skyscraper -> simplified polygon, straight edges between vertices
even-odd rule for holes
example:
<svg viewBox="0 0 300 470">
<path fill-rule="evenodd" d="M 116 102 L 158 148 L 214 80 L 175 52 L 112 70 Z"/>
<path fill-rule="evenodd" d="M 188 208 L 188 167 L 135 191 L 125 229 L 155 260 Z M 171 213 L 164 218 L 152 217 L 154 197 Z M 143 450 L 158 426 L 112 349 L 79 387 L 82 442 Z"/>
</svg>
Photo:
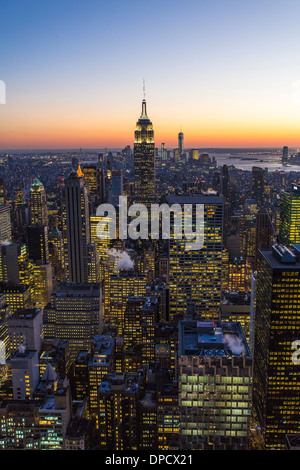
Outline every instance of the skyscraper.
<svg viewBox="0 0 300 470">
<path fill-rule="evenodd" d="M 192 149 L 191 153 L 192 159 L 193 160 L 199 160 L 199 150 L 197 149 Z"/>
<path fill-rule="evenodd" d="M 10 361 L 12 369 L 13 391 L 13 395 L 14 399 L 19 399 L 23 400 L 26 398 L 32 398 L 32 395 L 39 381 L 38 352 L 39 351 L 33 350 L 26 350 L 25 346 L 20 346 L 19 350 L 13 356 Z"/>
<path fill-rule="evenodd" d="M 189 250 L 186 246 L 186 239 L 174 239 L 172 236 L 169 241 L 169 270 L 170 292 L 170 319 L 172 319 L 178 314 L 185 314 L 188 306 L 193 303 L 195 313 L 207 319 L 218 318 L 219 307 L 221 292 L 222 250 L 223 208 L 223 197 L 215 195 L 194 195 L 190 196 L 166 196 L 167 205 L 180 204 L 183 208 L 183 204 L 190 204 L 195 207 L 196 204 L 204 204 L 204 244 L 201 249 Z M 192 220 L 193 227 L 196 221 Z M 171 232 L 172 230 L 172 220 L 171 222 Z"/>
<path fill-rule="evenodd" d="M 49 263 L 49 257 L 48 234 L 48 229 L 47 225 L 32 225 L 27 228 L 28 244 L 28 248 L 29 258 L 35 262 L 39 262 L 44 264 Z"/>
<path fill-rule="evenodd" d="M 0 281 L 6 282 L 12 285 L 18 285 L 23 284 L 31 288 L 32 280 L 32 265 L 29 260 L 27 246 L 24 244 L 11 243 L 9 244 L 4 244 L 0 245 Z"/>
<path fill-rule="evenodd" d="M 136 125 L 134 148 L 134 168 L 135 190 L 135 202 L 144 204 L 147 206 L 155 202 L 155 149 L 153 127 L 152 123 L 147 115 L 146 106 L 146 100 L 143 98 L 142 105 L 142 113 Z"/>
<path fill-rule="evenodd" d="M 179 330 L 178 364 L 179 368 L 179 408 L 180 412 L 179 427 L 179 448 L 183 450 L 247 450 L 249 446 L 249 439 L 251 392 L 252 357 L 241 325 L 237 322 L 203 321 L 179 321 Z"/>
<path fill-rule="evenodd" d="M 282 152 L 282 165 L 286 165 L 288 162 L 288 146 L 284 146 Z"/>
<path fill-rule="evenodd" d="M 140 436 L 139 435 L 138 408 L 140 389 L 140 376 L 132 374 L 108 374 L 102 382 L 98 392 L 99 404 L 100 444 L 100 448 L 117 451 L 124 450 L 137 450 Z"/>
<path fill-rule="evenodd" d="M 142 296 L 146 294 L 147 277 L 144 275 L 140 275 L 135 271 L 131 270 L 129 271 L 122 271 L 112 274 L 108 278 L 105 303 L 108 304 L 108 308 L 105 313 L 105 320 L 116 326 L 119 335 L 123 335 L 124 317 L 127 301 L 129 295 Z"/>
<path fill-rule="evenodd" d="M 264 195 L 265 187 L 265 171 L 263 168 L 257 167 L 253 166 L 255 167 L 252 167 L 252 196 L 257 202 L 258 206 L 262 206 L 264 204 L 265 198 L 265 193 Z"/>
<path fill-rule="evenodd" d="M 5 181 L 3 178 L 0 178 L 0 206 L 3 205 L 5 205 L 7 200 L 7 195 Z"/>
<path fill-rule="evenodd" d="M 271 215 L 266 209 L 262 209 L 257 212 L 256 217 L 256 223 L 255 238 L 256 236 L 255 244 L 256 248 L 255 249 L 255 258 L 257 262 L 258 250 L 263 249 L 269 249 L 271 245 L 274 233 L 271 219 Z"/>
<path fill-rule="evenodd" d="M 260 250 L 258 260 L 256 295 L 253 382 L 253 415 L 257 421 L 257 428 L 261 434 L 264 449 L 269 450 L 273 448 L 277 450 L 284 449 L 285 443 L 285 435 L 299 432 L 300 418 L 300 406 L 299 397 L 300 375 L 299 365 L 293 362 L 293 342 L 299 339 L 300 321 L 299 311 L 300 307 L 300 247 L 295 245 L 295 249 L 289 249 L 282 245 L 274 245 L 271 250 Z"/>
<path fill-rule="evenodd" d="M 31 221 L 31 225 L 48 225 L 48 221 L 47 202 L 46 193 L 43 185 L 39 179 L 35 179 L 30 189 L 30 203 Z"/>
<path fill-rule="evenodd" d="M 103 335 L 99 336 L 95 336 L 92 345 L 92 352 L 87 363 L 87 369 L 88 391 L 89 398 L 88 403 L 89 418 L 95 417 L 96 421 L 96 426 L 99 430 L 98 390 L 106 375 L 113 372 L 115 345 L 115 340 L 108 335 Z M 77 359 L 77 373 L 79 368 L 79 364 Z"/>
<path fill-rule="evenodd" d="M 184 135 L 181 131 L 178 135 L 178 143 L 179 157 L 181 158 L 184 152 Z"/>
<path fill-rule="evenodd" d="M 94 336 L 99 335 L 102 331 L 103 318 L 102 311 L 102 292 L 100 284 L 78 284 L 60 283 L 57 289 L 52 293 L 50 302 L 44 310 L 44 335 L 45 339 L 61 338 L 69 340 L 70 356 L 74 362 L 80 350 L 91 350 L 91 346 Z"/>
<path fill-rule="evenodd" d="M 102 204 L 105 200 L 105 183 L 104 172 L 99 163 L 87 163 L 83 165 L 82 170 L 84 174 L 86 188 L 90 199 L 92 203 L 97 204 Z"/>
<path fill-rule="evenodd" d="M 45 264 L 39 264 L 33 265 L 32 271 L 33 273 L 33 284 L 34 286 L 32 294 L 32 301 L 34 306 L 38 308 L 43 308 L 47 305 L 50 300 L 50 296 L 53 290 L 53 285 L 51 263 Z"/>
<path fill-rule="evenodd" d="M 112 205 L 117 206 L 119 203 L 119 197 L 123 195 L 123 171 L 121 170 L 114 170 L 112 171 L 111 182 L 111 190 L 109 194 L 109 201 Z"/>
<path fill-rule="evenodd" d="M 79 165 L 77 173 L 71 172 L 69 176 L 65 181 L 63 200 L 63 230 L 64 246 L 65 262 L 67 274 L 67 281 L 74 283 L 83 283 L 88 282 L 88 245 L 90 241 L 90 234 L 89 213 L 87 192 L 85 186 L 84 176 Z"/>
<path fill-rule="evenodd" d="M 161 158 L 164 163 L 167 159 L 167 150 L 165 146 L 165 143 L 162 143 L 161 146 Z"/>
<path fill-rule="evenodd" d="M 11 221 L 10 210 L 10 206 L 7 204 L 0 206 L 0 241 L 4 241 L 6 242 L 11 241 L 12 237 Z"/>
<path fill-rule="evenodd" d="M 34 284 L 32 300 L 35 307 L 43 308 L 49 301 L 53 287 L 52 280 L 52 270 L 49 261 L 48 228 L 48 216 L 46 192 L 42 183 L 36 178 L 30 189 L 30 199 L 31 225 L 27 228 L 28 246 L 29 258 L 34 261 L 33 270 L 33 284 Z"/>
<path fill-rule="evenodd" d="M 229 172 L 228 167 L 225 163 L 222 168 L 221 177 L 221 193 L 223 196 L 225 200 L 227 200 L 229 196 Z"/>
<path fill-rule="evenodd" d="M 292 190 L 281 192 L 280 219 L 280 224 L 279 239 L 280 243 L 290 246 L 293 244 L 297 244 L 300 243 L 300 186 L 293 185 Z"/>
<path fill-rule="evenodd" d="M 19 309 L 7 320 L 9 340 L 9 348 L 12 355 L 18 351 L 20 345 L 24 345 L 27 350 L 31 350 L 40 351 L 42 338 L 42 326 L 43 322 L 42 317 L 43 313 L 41 309 Z"/>
</svg>

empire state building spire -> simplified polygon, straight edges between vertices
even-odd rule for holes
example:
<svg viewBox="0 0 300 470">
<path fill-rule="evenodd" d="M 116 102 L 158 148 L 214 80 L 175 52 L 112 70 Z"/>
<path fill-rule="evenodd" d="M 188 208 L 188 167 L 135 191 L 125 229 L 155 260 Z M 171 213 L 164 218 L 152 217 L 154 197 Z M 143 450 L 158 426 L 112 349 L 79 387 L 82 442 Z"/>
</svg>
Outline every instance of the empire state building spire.
<svg viewBox="0 0 300 470">
<path fill-rule="evenodd" d="M 142 112 L 140 118 L 141 119 L 145 119 L 149 120 L 148 115 L 147 117 L 146 102 L 146 98 L 145 85 L 145 81 L 143 78 L 143 95 L 142 108 Z"/>
<path fill-rule="evenodd" d="M 145 119 L 149 120 L 148 115 L 147 117 L 146 102 L 145 97 L 142 102 L 142 112 L 140 118 L 141 119 Z"/>
</svg>

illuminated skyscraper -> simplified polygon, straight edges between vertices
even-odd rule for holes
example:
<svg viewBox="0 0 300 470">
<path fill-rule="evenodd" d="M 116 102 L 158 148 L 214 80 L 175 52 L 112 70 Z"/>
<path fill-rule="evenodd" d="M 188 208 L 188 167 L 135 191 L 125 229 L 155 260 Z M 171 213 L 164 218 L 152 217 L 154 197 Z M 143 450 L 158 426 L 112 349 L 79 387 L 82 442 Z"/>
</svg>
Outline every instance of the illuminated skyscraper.
<svg viewBox="0 0 300 470">
<path fill-rule="evenodd" d="M 88 245 L 90 242 L 90 230 L 89 217 L 88 198 L 85 183 L 84 176 L 79 165 L 77 173 L 72 172 L 65 181 L 63 200 L 63 228 L 64 248 L 65 262 L 67 274 L 67 281 L 75 283 L 83 283 L 88 282 Z"/>
<path fill-rule="evenodd" d="M 57 378 L 54 370 L 49 365 L 44 374 L 36 392 L 42 396 L 42 402 L 39 409 L 39 430 L 40 434 L 39 445 L 41 450 L 63 450 L 65 447 L 65 440 L 68 424 L 70 420 L 72 407 L 72 401 L 70 393 L 70 387 L 67 378 Z"/>
<path fill-rule="evenodd" d="M 167 150 L 165 146 L 165 143 L 162 143 L 161 146 L 161 157 L 162 161 L 166 161 L 167 159 Z"/>
<path fill-rule="evenodd" d="M 146 106 L 146 100 L 143 98 L 142 105 L 142 113 L 136 125 L 134 149 L 134 167 L 135 189 L 135 202 L 144 204 L 147 206 L 155 202 L 155 149 L 153 127 L 152 123 L 147 115 Z"/>
<path fill-rule="evenodd" d="M 33 183 L 30 189 L 30 203 L 31 221 L 31 225 L 48 225 L 48 219 L 47 204 L 46 193 L 43 185 L 39 179 L 36 179 Z"/>
<path fill-rule="evenodd" d="M 234 322 L 179 321 L 179 348 L 178 352 L 179 380 L 179 408 L 180 412 L 179 427 L 179 448 L 183 450 L 249 450 L 249 437 L 251 397 L 252 358 L 241 324 Z"/>
<path fill-rule="evenodd" d="M 140 401 L 139 408 L 140 432 L 139 450 L 157 449 L 158 444 L 157 433 L 157 404 L 152 393 L 147 391 L 145 397 Z"/>
<path fill-rule="evenodd" d="M 144 275 L 140 275 L 132 270 L 130 271 L 121 271 L 110 276 L 109 276 L 107 288 L 105 292 L 106 296 L 105 303 L 108 303 L 108 308 L 106 309 L 107 315 L 105 313 L 105 320 L 108 321 L 117 327 L 117 333 L 122 336 L 124 324 L 124 316 L 127 302 L 129 295 L 140 296 L 144 296 L 146 293 L 147 277 Z"/>
<path fill-rule="evenodd" d="M 168 205 L 179 204 L 183 207 L 183 204 L 190 204 L 195 207 L 196 204 L 204 204 L 204 246 L 200 249 L 190 250 L 186 248 L 187 239 L 177 240 L 171 236 L 169 242 L 169 270 L 170 292 L 170 319 L 172 319 L 178 314 L 185 314 L 189 304 L 193 304 L 195 313 L 207 319 L 218 318 L 219 306 L 221 294 L 222 250 L 223 197 L 215 195 L 197 195 L 193 196 L 169 196 L 165 198 Z M 192 224 L 195 229 L 195 221 L 193 216 Z M 172 236 L 172 217 L 171 219 L 171 234 Z"/>
<path fill-rule="evenodd" d="M 158 389 L 157 398 L 157 417 L 158 449 L 167 450 L 178 449 L 179 418 L 178 399 L 178 381 L 165 380 L 165 371 L 158 371 L 157 384 Z"/>
<path fill-rule="evenodd" d="M 10 210 L 10 206 L 7 204 L 3 205 L 0 205 L 0 241 L 11 241 L 12 237 L 11 221 Z"/>
<path fill-rule="evenodd" d="M 65 265 L 64 260 L 64 256 L 63 241 L 62 234 L 55 226 L 49 234 L 49 241 L 55 248 L 56 259 L 57 267 L 56 265 L 57 270 L 64 269 Z M 51 264 L 53 264 L 52 262 L 51 260 Z"/>
<path fill-rule="evenodd" d="M 51 339 L 56 338 L 68 340 L 69 344 L 71 360 L 75 361 L 80 350 L 91 350 L 91 346 L 94 336 L 101 334 L 103 321 L 102 310 L 102 293 L 100 284 L 76 284 L 60 283 L 57 289 L 52 293 L 50 302 L 44 310 L 44 335 L 45 339 Z"/>
<path fill-rule="evenodd" d="M 4 295 L 0 295 L 0 382 L 2 377 L 3 371 L 3 366 L 5 362 L 5 358 L 9 358 L 10 354 L 10 348 L 8 330 L 8 322 L 11 316 L 12 312 L 11 308 L 8 304 L 6 300 Z"/>
<path fill-rule="evenodd" d="M 19 350 L 13 356 L 10 361 L 12 369 L 13 391 L 13 395 L 14 399 L 18 399 L 22 400 L 28 398 L 32 398 L 32 395 L 36 388 L 39 382 L 38 352 L 39 351 L 33 350 L 26 350 L 24 346 L 20 346 Z"/>
<path fill-rule="evenodd" d="M 10 243 L 12 244 L 4 244 L 0 245 L 0 281 L 9 283 L 9 285 L 20 285 L 22 284 L 30 288 L 30 292 L 32 289 L 32 265 L 29 259 L 28 255 L 27 246 L 24 244 Z"/>
<path fill-rule="evenodd" d="M 180 158 L 179 154 L 179 150 L 180 149 L 176 148 L 173 150 L 173 154 L 174 162 L 178 162 L 179 160 L 179 156 Z"/>
<path fill-rule="evenodd" d="M 96 244 L 90 243 L 88 246 L 88 282 L 91 283 L 99 283 L 100 281 L 100 267 L 99 256 L 98 256 Z"/>
<path fill-rule="evenodd" d="M 133 349 L 138 346 L 143 345 L 141 353 L 141 361 L 143 365 L 147 366 L 150 362 L 154 362 L 155 348 L 154 334 L 155 332 L 155 324 L 158 318 L 158 302 L 156 298 L 144 297 L 132 297 L 130 296 L 127 301 L 126 308 L 124 315 L 124 327 L 123 332 L 125 350 Z"/>
<path fill-rule="evenodd" d="M 9 348 L 12 355 L 16 353 L 19 349 L 20 345 L 24 345 L 27 350 L 31 350 L 40 351 L 42 339 L 42 326 L 43 322 L 42 315 L 43 313 L 41 309 L 19 309 L 7 320 L 9 340 Z"/>
<path fill-rule="evenodd" d="M 97 164 L 87 163 L 83 165 L 82 170 L 84 174 L 86 188 L 90 199 L 92 203 L 97 204 L 102 204 L 105 199 L 105 183 L 104 172 L 102 168 Z"/>
<path fill-rule="evenodd" d="M 4 295 L 7 302 L 13 312 L 14 312 L 18 309 L 23 308 L 31 308 L 31 292 L 30 288 L 25 285 L 12 285 L 1 283 L 0 286 L 0 295 Z"/>
<path fill-rule="evenodd" d="M 282 245 L 274 245 L 271 250 L 263 250 L 259 252 L 258 262 L 256 292 L 255 327 L 254 350 L 253 385 L 253 415 L 256 421 L 257 429 L 261 435 L 264 449 L 269 450 L 273 448 L 277 450 L 283 450 L 285 445 L 285 438 L 286 434 L 298 433 L 300 424 L 300 404 L 299 400 L 300 372 L 296 353 L 296 361 L 293 362 L 293 354 L 297 348 L 293 346 L 293 342 L 299 340 L 300 322 L 300 245 L 291 250 Z"/>
<path fill-rule="evenodd" d="M 96 426 L 99 430 L 99 418 L 98 413 L 103 416 L 104 410 L 98 410 L 98 390 L 106 375 L 113 372 L 115 340 L 108 335 L 102 335 L 100 336 L 95 336 L 92 345 L 92 352 L 87 363 L 88 389 L 88 410 L 90 420 L 92 417 L 96 419 Z M 78 360 L 77 362 L 77 373 L 78 371 Z"/>
<path fill-rule="evenodd" d="M 40 441 L 39 424 L 39 411 L 40 403 L 35 399 L 29 400 L 28 398 L 25 400 L 7 400 L 3 401 L 0 407 L 0 419 L 3 424 L 0 431 L 0 449 L 17 450 L 21 450 L 25 449 L 30 450 L 38 450 Z"/>
<path fill-rule="evenodd" d="M 251 277 L 250 276 L 250 267 L 242 257 L 240 258 L 235 258 L 229 262 L 228 269 L 228 284 L 226 287 L 222 284 L 223 289 L 226 288 L 230 291 L 246 292 L 250 290 Z"/>
<path fill-rule="evenodd" d="M 47 305 L 50 300 L 50 296 L 53 290 L 52 271 L 50 262 L 46 264 L 37 264 L 33 265 L 32 269 L 33 275 L 33 284 L 34 286 L 32 296 L 32 302 L 35 308 L 43 308 Z"/>
<path fill-rule="evenodd" d="M 192 149 L 191 153 L 192 159 L 193 160 L 199 160 L 199 150 L 197 149 Z"/>
<path fill-rule="evenodd" d="M 105 276 L 105 269 L 107 260 L 109 256 L 109 249 L 112 241 L 108 238 L 102 238 L 102 239 L 97 236 L 97 230 L 98 224 L 105 218 L 100 216 L 95 215 L 91 215 L 90 220 L 91 239 L 91 243 L 95 245 L 100 263 L 99 270 L 100 279 L 103 280 Z M 104 231 L 108 230 L 108 225 L 104 226 Z M 109 220 L 106 217 L 105 220 Z"/>
<path fill-rule="evenodd" d="M 0 206 L 6 204 L 6 201 L 7 195 L 5 181 L 3 178 L 0 178 Z"/>
<path fill-rule="evenodd" d="M 42 308 L 49 302 L 51 293 L 53 288 L 52 281 L 52 270 L 49 261 L 48 228 L 48 216 L 46 192 L 42 183 L 36 178 L 30 189 L 30 200 L 31 224 L 27 229 L 29 258 L 34 261 L 33 272 L 33 286 L 34 284 L 32 299 L 33 304 L 35 307 Z"/>
<path fill-rule="evenodd" d="M 293 244 L 300 244 L 300 186 L 294 185 L 290 191 L 286 191 L 282 192 L 281 196 L 280 217 L 280 226 L 279 237 L 280 243 L 290 246 Z"/>
<path fill-rule="evenodd" d="M 139 434 L 138 407 L 140 391 L 140 376 L 131 374 L 108 374 L 102 382 L 98 392 L 100 417 L 99 415 L 100 439 L 100 449 L 119 451 L 126 450 L 137 450 L 139 442 Z"/>
</svg>

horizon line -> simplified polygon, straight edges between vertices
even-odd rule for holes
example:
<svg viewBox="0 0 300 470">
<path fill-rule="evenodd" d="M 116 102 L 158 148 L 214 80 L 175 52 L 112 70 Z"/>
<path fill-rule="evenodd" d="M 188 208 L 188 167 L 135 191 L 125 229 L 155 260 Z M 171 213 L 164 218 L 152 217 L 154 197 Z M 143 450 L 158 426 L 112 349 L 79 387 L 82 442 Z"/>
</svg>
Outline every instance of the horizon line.
<svg viewBox="0 0 300 470">
<path fill-rule="evenodd" d="M 52 150 L 53 151 L 76 151 L 80 152 L 85 151 L 103 151 L 105 152 L 111 150 L 117 151 L 125 148 L 129 145 L 131 148 L 135 148 L 129 144 L 123 146 L 113 147 L 69 147 L 45 147 L 23 148 L 8 148 L 0 149 L 0 153 L 10 152 L 27 151 L 42 151 L 40 150 L 48 151 Z M 214 147 L 214 146 L 207 147 L 199 146 L 188 147 L 185 149 L 186 151 L 195 149 L 202 150 L 266 150 L 281 150 L 284 146 L 285 145 L 281 146 L 244 146 L 227 146 L 229 147 L 218 146 Z M 298 146 L 288 146 L 289 150 L 292 149 L 299 149 L 300 145 Z M 169 147 L 170 150 L 174 150 L 178 147 Z M 156 146 L 155 148 L 160 148 L 160 146 Z"/>
</svg>

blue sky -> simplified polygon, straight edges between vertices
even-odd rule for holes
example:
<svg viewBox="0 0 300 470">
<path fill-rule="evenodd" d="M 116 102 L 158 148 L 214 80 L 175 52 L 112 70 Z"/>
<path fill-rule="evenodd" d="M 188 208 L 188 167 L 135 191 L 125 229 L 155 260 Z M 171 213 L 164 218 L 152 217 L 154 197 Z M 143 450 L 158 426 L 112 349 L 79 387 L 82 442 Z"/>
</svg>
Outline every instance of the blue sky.
<svg viewBox="0 0 300 470">
<path fill-rule="evenodd" d="M 62 142 L 65 130 L 66 145 L 71 145 L 73 136 L 82 128 L 82 145 L 101 143 L 113 144 L 112 129 L 117 126 L 115 141 L 132 139 L 132 131 L 139 114 L 142 95 L 142 82 L 145 77 L 148 108 L 159 140 L 172 144 L 181 124 L 187 139 L 190 133 L 191 142 L 205 143 L 204 132 L 213 144 L 214 126 L 219 135 L 224 122 L 224 140 L 235 142 L 235 129 L 241 137 L 253 128 L 253 136 L 263 133 L 265 124 L 267 135 L 271 135 L 270 126 L 286 128 L 286 138 L 297 139 L 295 125 L 300 109 L 292 105 L 291 97 L 296 83 L 300 79 L 299 22 L 300 4 L 296 1 L 241 1 L 229 0 L 193 1 L 162 0 L 144 1 L 129 0 L 123 1 L 72 1 L 0 0 L 0 79 L 5 81 L 7 88 L 7 104 L 0 107 L 0 138 L 5 146 L 40 145 L 44 138 L 45 146 Z M 253 127 L 255 122 L 260 122 L 260 129 Z M 88 125 L 96 134 L 89 134 Z"/>
</svg>

